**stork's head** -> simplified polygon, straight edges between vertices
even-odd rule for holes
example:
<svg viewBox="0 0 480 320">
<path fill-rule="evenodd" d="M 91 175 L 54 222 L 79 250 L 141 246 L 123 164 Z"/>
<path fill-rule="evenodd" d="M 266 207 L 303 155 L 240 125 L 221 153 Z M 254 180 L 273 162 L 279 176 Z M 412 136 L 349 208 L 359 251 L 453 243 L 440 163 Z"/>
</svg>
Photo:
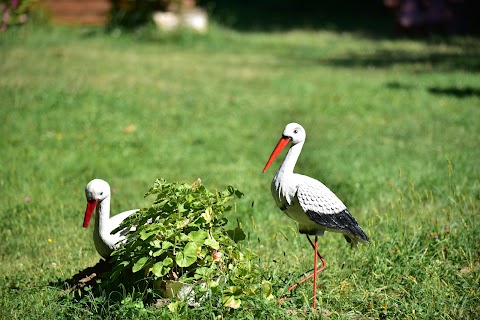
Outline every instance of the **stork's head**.
<svg viewBox="0 0 480 320">
<path fill-rule="evenodd" d="M 85 192 L 87 200 L 87 207 L 85 213 L 83 227 L 87 228 L 93 212 L 98 203 L 102 201 L 107 197 L 110 196 L 110 188 L 109 184 L 105 181 L 100 179 L 94 179 L 88 183 L 85 189 Z"/>
<path fill-rule="evenodd" d="M 304 129 L 300 124 L 296 123 L 290 123 L 286 125 L 286 126 L 282 134 L 282 136 L 277 145 L 273 151 L 262 172 L 265 172 L 270 165 L 283 149 L 287 146 L 290 141 L 293 145 L 304 142 L 306 138 L 306 133 Z"/>
<path fill-rule="evenodd" d="M 282 139 L 289 139 L 294 145 L 305 141 L 306 137 L 306 133 L 304 129 L 300 124 L 296 123 L 290 123 L 288 124 L 287 124 L 284 130 L 282 135 Z"/>
</svg>

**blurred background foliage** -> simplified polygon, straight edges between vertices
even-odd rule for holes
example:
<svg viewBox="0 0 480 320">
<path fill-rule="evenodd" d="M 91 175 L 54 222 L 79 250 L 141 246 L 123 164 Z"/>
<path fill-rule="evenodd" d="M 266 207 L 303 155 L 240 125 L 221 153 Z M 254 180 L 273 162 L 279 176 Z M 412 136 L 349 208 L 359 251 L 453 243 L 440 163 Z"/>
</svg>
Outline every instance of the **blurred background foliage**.
<svg viewBox="0 0 480 320">
<path fill-rule="evenodd" d="M 152 14 L 157 11 L 178 11 L 186 7 L 199 7 L 207 11 L 211 22 L 240 31 L 282 31 L 296 29 L 318 29 L 360 33 L 376 37 L 408 36 L 421 37 L 434 34 L 447 35 L 480 35 L 480 2 L 476 0 L 382 0 L 357 1 L 351 0 L 330 1 L 292 0 L 160 0 L 90 0 L 82 4 L 88 6 L 97 1 L 109 3 L 107 30 L 118 28 L 125 30 L 134 30 L 152 23 Z M 1 22 L 0 30 L 5 31 L 8 26 L 26 23 L 30 14 L 45 3 L 59 3 L 63 1 L 41 0 L 1 0 L 0 5 Z"/>
</svg>

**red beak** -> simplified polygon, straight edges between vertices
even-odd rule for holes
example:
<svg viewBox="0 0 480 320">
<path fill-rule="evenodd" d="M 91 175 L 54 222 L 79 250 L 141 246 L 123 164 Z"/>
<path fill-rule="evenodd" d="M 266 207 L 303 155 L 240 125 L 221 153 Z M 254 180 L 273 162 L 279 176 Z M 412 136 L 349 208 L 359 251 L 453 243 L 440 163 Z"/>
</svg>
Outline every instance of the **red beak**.
<svg viewBox="0 0 480 320">
<path fill-rule="evenodd" d="M 87 205 L 84 218 L 83 227 L 86 228 L 87 228 L 93 212 L 98 202 L 98 200 L 91 200 L 87 202 Z"/>
<path fill-rule="evenodd" d="M 279 141 L 277 145 L 273 151 L 262 172 L 263 173 L 265 172 L 274 160 L 287 145 L 291 140 L 291 138 L 287 137 L 282 137 Z"/>
</svg>

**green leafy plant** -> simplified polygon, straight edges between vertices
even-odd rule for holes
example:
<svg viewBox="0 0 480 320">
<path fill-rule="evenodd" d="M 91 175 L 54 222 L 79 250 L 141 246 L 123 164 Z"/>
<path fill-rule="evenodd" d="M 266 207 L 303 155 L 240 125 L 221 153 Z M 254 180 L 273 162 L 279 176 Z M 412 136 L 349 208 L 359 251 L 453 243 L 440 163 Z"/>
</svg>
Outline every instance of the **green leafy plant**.
<svg viewBox="0 0 480 320">
<path fill-rule="evenodd" d="M 127 272 L 136 273 L 143 272 L 146 279 L 152 280 L 161 291 L 167 290 L 170 282 L 189 284 L 197 297 L 214 293 L 221 293 L 224 305 L 233 308 L 239 308 L 243 296 L 262 294 L 265 298 L 272 299 L 270 283 L 261 279 L 258 266 L 254 262 L 256 255 L 249 250 L 242 252 L 237 242 L 244 239 L 245 235 L 239 223 L 233 230 L 227 230 L 228 219 L 224 215 L 233 209 L 230 203 L 236 198 L 241 198 L 244 194 L 230 185 L 223 192 L 209 192 L 199 180 L 192 185 L 181 183 L 169 183 L 159 178 L 145 196 L 156 195 L 156 199 L 150 207 L 141 210 L 124 221 L 117 230 L 129 226 L 136 225 L 136 231 L 128 234 L 126 243 L 112 254 L 113 271 L 112 280 Z"/>
<path fill-rule="evenodd" d="M 31 5 L 34 1 L 30 0 L 0 0 L 0 32 L 6 30 L 8 26 L 15 25 L 25 24 L 28 20 L 28 12 Z"/>
</svg>

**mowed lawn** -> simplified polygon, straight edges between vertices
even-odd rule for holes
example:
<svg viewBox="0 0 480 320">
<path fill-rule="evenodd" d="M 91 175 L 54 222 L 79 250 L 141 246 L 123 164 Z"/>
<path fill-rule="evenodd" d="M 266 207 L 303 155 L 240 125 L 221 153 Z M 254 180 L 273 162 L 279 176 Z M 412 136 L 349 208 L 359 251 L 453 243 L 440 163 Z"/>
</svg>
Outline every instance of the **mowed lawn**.
<svg viewBox="0 0 480 320">
<path fill-rule="evenodd" d="M 207 318 L 211 319 L 306 318 L 360 319 L 397 318 L 475 319 L 480 313 L 480 39 L 460 38 L 423 40 L 375 39 L 357 34 L 321 31 L 258 32 L 240 33 L 214 26 L 208 35 L 107 34 L 93 29 L 72 29 L 34 25 L 0 34 L 0 220 L 0 319 L 99 318 Z M 190 183 L 200 178 L 211 191 L 233 185 L 246 195 L 237 202 L 231 221 L 241 223 L 248 236 L 243 245 L 259 255 L 258 263 L 274 290 L 275 300 L 247 299 L 237 311 L 226 308 L 182 308 L 176 312 L 127 299 L 109 302 L 109 296 L 83 304 L 65 294 L 62 283 L 99 260 L 91 237 L 93 225 L 86 231 L 81 227 L 86 202 L 83 187 L 93 178 L 106 179 L 114 190 L 111 209 L 114 213 L 150 205 L 153 199 L 142 197 L 157 178 Z M 372 241 L 352 251 L 341 235 L 327 232 L 320 240 L 320 249 L 329 267 L 319 276 L 318 310 L 311 310 L 312 283 L 301 285 L 282 306 L 277 301 L 302 274 L 312 268 L 313 253 L 305 238 L 297 233 L 295 223 L 276 208 L 270 193 L 270 182 L 284 155 L 263 175 L 261 171 L 288 122 L 299 122 L 307 130 L 307 140 L 295 171 L 320 179 L 343 200 Z"/>
</svg>

